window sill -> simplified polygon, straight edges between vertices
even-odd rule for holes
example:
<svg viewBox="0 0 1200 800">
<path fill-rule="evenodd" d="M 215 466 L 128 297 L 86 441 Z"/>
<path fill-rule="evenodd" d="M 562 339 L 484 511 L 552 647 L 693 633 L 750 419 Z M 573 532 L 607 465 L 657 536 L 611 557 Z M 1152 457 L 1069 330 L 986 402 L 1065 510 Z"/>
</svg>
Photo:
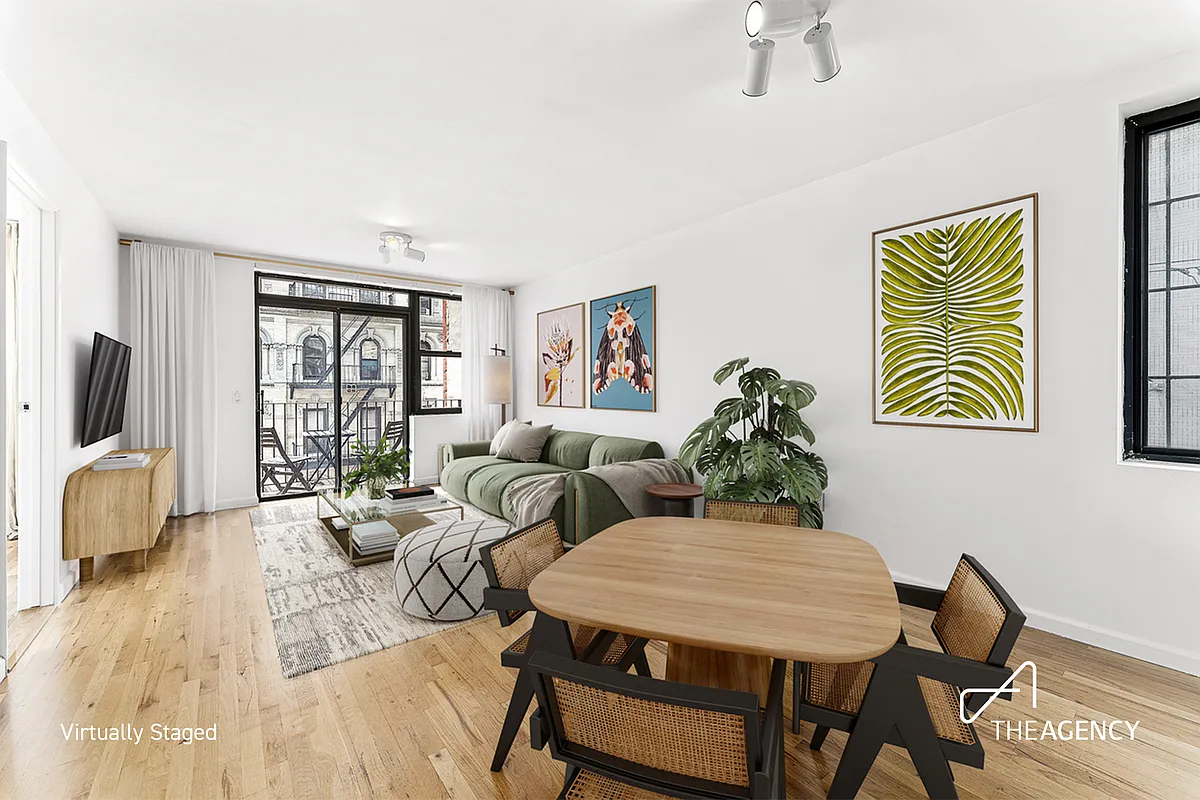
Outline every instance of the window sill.
<svg viewBox="0 0 1200 800">
<path fill-rule="evenodd" d="M 1181 462 L 1164 461 L 1141 458 L 1136 459 L 1120 458 L 1117 462 L 1119 466 L 1154 469 L 1179 471 L 1200 473 L 1200 464 Z"/>
</svg>

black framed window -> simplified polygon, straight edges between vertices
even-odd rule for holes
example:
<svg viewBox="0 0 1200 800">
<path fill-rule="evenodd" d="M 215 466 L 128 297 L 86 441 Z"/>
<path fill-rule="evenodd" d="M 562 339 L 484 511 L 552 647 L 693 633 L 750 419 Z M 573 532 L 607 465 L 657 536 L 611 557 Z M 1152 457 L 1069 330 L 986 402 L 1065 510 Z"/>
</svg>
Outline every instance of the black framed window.
<svg viewBox="0 0 1200 800">
<path fill-rule="evenodd" d="M 460 413 L 462 406 L 462 334 L 461 330 L 462 302 L 460 298 L 444 295 L 420 294 L 418 298 L 419 318 L 419 330 L 415 331 L 419 342 L 420 368 L 419 397 L 414 405 L 419 413 Z"/>
<path fill-rule="evenodd" d="M 1133 117 L 1126 120 L 1125 297 L 1125 458 L 1200 463 L 1200 99 Z"/>
<path fill-rule="evenodd" d="M 328 356 L 326 344 L 323 338 L 314 333 L 305 337 L 302 344 L 303 356 L 303 377 L 307 380 L 319 380 L 324 376 L 328 363 Z"/>
<path fill-rule="evenodd" d="M 381 372 L 380 367 L 380 347 L 377 341 L 370 338 L 362 339 L 359 348 L 359 363 L 360 379 L 365 381 L 372 380 L 379 380 Z"/>
</svg>

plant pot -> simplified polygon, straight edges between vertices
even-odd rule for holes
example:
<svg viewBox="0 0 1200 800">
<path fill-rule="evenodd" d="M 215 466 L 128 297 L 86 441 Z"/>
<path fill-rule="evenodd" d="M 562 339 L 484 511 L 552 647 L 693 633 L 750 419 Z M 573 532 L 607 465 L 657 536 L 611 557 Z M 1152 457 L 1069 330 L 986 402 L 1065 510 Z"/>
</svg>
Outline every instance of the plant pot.
<svg viewBox="0 0 1200 800">
<path fill-rule="evenodd" d="M 385 478 L 371 478 L 366 483 L 367 492 L 369 498 L 375 500 L 383 499 L 386 493 L 387 481 Z"/>
</svg>

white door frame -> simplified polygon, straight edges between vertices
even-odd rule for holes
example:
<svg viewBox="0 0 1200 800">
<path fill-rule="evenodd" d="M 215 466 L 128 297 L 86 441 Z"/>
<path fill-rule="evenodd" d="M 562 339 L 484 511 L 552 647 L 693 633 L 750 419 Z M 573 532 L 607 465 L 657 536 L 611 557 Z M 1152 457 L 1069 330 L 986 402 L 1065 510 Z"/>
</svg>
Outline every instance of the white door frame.
<svg viewBox="0 0 1200 800">
<path fill-rule="evenodd" d="M 38 297 L 39 334 L 35 348 L 40 354 L 29 377 L 36 383 L 34 423 L 35 440 L 42 444 L 34 455 L 38 476 L 32 483 L 39 498 L 35 510 L 36 536 L 21 539 L 19 557 L 18 607 L 22 609 L 42 605 L 52 605 L 61 601 L 70 587 L 64 591 L 57 585 L 58 565 L 61 560 L 61 517 L 57 486 L 57 424 L 59 404 L 57 386 L 60 358 L 58 330 L 58 244 L 57 213 L 51 201 L 16 163 L 7 161 L 7 177 L 40 211 L 39 279 L 33 293 Z"/>
</svg>

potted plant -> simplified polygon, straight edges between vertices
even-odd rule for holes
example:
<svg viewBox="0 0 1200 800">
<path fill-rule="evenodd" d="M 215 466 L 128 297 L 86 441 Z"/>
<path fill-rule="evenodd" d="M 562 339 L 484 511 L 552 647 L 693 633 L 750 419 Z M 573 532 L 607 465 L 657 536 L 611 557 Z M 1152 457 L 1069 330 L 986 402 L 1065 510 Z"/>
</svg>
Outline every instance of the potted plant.
<svg viewBox="0 0 1200 800">
<path fill-rule="evenodd" d="M 802 381 L 783 379 L 777 370 L 767 367 L 748 367 L 749 358 L 740 358 L 724 364 L 713 376 L 719 386 L 737 372 L 740 395 L 718 402 L 713 415 L 696 427 L 682 445 L 678 460 L 687 468 L 695 467 L 704 477 L 705 497 L 769 503 L 792 502 L 799 506 L 802 526 L 820 528 L 823 523 L 820 499 L 827 485 L 827 469 L 822 459 L 795 441 L 799 437 L 811 447 L 816 437 L 798 413 L 817 396 L 814 387 Z"/>
<path fill-rule="evenodd" d="M 400 483 L 407 482 L 410 465 L 406 448 L 401 446 L 393 447 L 386 437 L 381 437 L 373 447 L 367 447 L 359 440 L 352 445 L 351 452 L 358 457 L 358 465 L 344 476 L 347 496 L 351 496 L 358 487 L 365 484 L 369 499 L 383 499 L 388 483 Z"/>
</svg>

